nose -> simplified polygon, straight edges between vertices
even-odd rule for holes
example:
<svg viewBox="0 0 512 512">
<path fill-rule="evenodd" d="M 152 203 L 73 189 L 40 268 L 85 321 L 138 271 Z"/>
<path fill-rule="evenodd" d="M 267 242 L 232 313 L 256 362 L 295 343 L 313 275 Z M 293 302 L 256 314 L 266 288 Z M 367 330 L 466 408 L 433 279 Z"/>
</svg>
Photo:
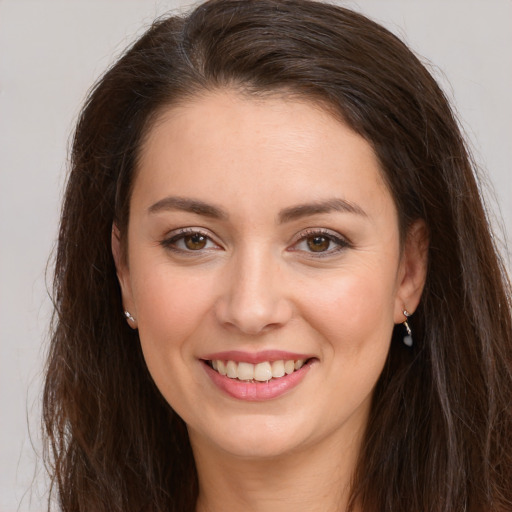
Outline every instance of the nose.
<svg viewBox="0 0 512 512">
<path fill-rule="evenodd" d="M 292 304 L 285 292 L 286 288 L 281 262 L 260 248 L 256 248 L 250 252 L 246 251 L 230 261 L 228 275 L 225 279 L 222 288 L 222 292 L 216 305 L 216 316 L 219 322 L 228 328 L 233 329 L 245 334 L 254 335 L 260 334 L 283 326 L 291 319 L 293 312 Z"/>
</svg>

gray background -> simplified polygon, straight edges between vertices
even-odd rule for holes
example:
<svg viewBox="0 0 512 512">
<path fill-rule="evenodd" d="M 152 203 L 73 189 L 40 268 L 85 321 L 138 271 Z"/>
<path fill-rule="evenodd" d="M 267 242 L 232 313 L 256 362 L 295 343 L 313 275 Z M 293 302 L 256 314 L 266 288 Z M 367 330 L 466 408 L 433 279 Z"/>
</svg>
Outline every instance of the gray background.
<svg viewBox="0 0 512 512">
<path fill-rule="evenodd" d="M 88 1 L 70 0 L 0 0 L 0 512 L 45 510 L 47 486 L 40 461 L 39 404 L 47 328 L 51 309 L 45 282 L 45 266 L 56 239 L 60 197 L 65 177 L 67 145 L 78 111 L 88 89 L 106 67 L 153 18 L 171 8 L 183 8 L 193 2 L 142 0 L 137 1 L 115 0 Z M 361 0 L 343 2 L 381 22 L 408 42 L 416 52 L 435 64 L 431 68 L 456 107 L 479 166 L 485 170 L 486 194 L 493 217 L 498 218 L 498 238 L 503 245 L 512 238 L 511 122 L 512 118 L 512 0 Z M 510 269 L 510 252 L 503 248 Z"/>
</svg>

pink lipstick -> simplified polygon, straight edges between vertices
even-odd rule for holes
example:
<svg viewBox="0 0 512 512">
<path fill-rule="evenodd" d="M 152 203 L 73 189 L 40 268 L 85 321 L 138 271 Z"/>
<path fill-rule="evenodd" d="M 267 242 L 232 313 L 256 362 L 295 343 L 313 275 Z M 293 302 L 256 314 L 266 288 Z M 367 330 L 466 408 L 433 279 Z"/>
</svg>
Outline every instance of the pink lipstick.
<svg viewBox="0 0 512 512">
<path fill-rule="evenodd" d="M 234 398 L 249 401 L 262 401 L 277 398 L 288 392 L 300 383 L 317 359 L 307 354 L 302 354 L 279 351 L 264 351 L 256 353 L 250 353 L 238 351 L 227 351 L 210 354 L 201 359 L 206 372 L 214 384 L 223 392 Z"/>
</svg>

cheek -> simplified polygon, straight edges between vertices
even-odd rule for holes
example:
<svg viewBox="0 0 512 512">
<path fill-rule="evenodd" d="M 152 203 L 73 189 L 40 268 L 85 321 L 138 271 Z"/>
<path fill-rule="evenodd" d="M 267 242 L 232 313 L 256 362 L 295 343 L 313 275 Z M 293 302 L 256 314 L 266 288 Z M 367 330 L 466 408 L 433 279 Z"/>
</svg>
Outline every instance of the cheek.
<svg viewBox="0 0 512 512">
<path fill-rule="evenodd" d="M 318 396 L 327 389 L 331 390 L 327 400 L 332 406 L 326 407 L 325 422 L 343 422 L 366 403 L 364 410 L 368 409 L 374 387 L 382 371 L 388 354 L 394 322 L 393 315 L 392 285 L 370 277 L 353 274 L 338 280 L 331 280 L 324 293 L 319 292 L 310 295 L 308 304 L 303 307 L 309 311 L 308 322 L 322 338 L 322 365 L 326 370 L 322 388 L 318 389 Z"/>
<path fill-rule="evenodd" d="M 328 279 L 323 285 L 317 286 L 307 295 L 307 301 L 303 303 L 302 309 L 310 324 L 323 335 L 335 351 L 360 352 L 369 349 L 376 349 L 376 344 L 387 349 L 393 328 L 394 296 L 394 282 L 386 278 L 385 274 L 377 272 L 358 272 L 354 270 L 337 277 Z"/>
<path fill-rule="evenodd" d="M 153 263 L 145 266 L 141 265 L 141 269 L 151 269 L 138 273 L 138 278 L 134 285 L 134 294 L 137 312 L 140 318 L 139 329 L 141 340 L 146 347 L 150 345 L 162 351 L 176 350 L 186 340 L 197 331 L 205 314 L 211 306 L 212 300 L 212 287 L 209 282 L 196 273 L 190 272 L 179 272 L 164 264 Z"/>
<path fill-rule="evenodd" d="M 195 394 L 191 381 L 190 369 L 197 363 L 195 357 L 199 344 L 206 339 L 208 334 L 204 328 L 204 319 L 212 300 L 207 282 L 199 276 L 169 268 L 169 265 L 152 262 L 138 266 L 137 278 L 133 284 L 136 307 L 140 319 L 138 326 L 140 342 L 147 367 L 156 385 L 166 400 L 181 417 L 188 419 L 190 412 L 190 403 L 201 398 Z"/>
</svg>

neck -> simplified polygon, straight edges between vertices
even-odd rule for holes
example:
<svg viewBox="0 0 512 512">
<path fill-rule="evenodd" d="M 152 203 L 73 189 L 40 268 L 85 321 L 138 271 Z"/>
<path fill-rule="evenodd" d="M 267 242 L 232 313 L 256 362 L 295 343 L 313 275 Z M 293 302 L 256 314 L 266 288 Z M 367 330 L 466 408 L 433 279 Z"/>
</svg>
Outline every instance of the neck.
<svg viewBox="0 0 512 512">
<path fill-rule="evenodd" d="M 335 447 L 316 446 L 282 456 L 265 459 L 245 458 L 238 457 L 204 444 L 192 434 L 191 438 L 197 456 L 196 463 L 200 486 L 196 512 L 223 512 L 227 510 L 250 512 L 261 512 L 271 510 L 283 512 L 344 512 L 347 508 L 352 474 L 356 464 L 360 441 L 340 444 Z"/>
</svg>

